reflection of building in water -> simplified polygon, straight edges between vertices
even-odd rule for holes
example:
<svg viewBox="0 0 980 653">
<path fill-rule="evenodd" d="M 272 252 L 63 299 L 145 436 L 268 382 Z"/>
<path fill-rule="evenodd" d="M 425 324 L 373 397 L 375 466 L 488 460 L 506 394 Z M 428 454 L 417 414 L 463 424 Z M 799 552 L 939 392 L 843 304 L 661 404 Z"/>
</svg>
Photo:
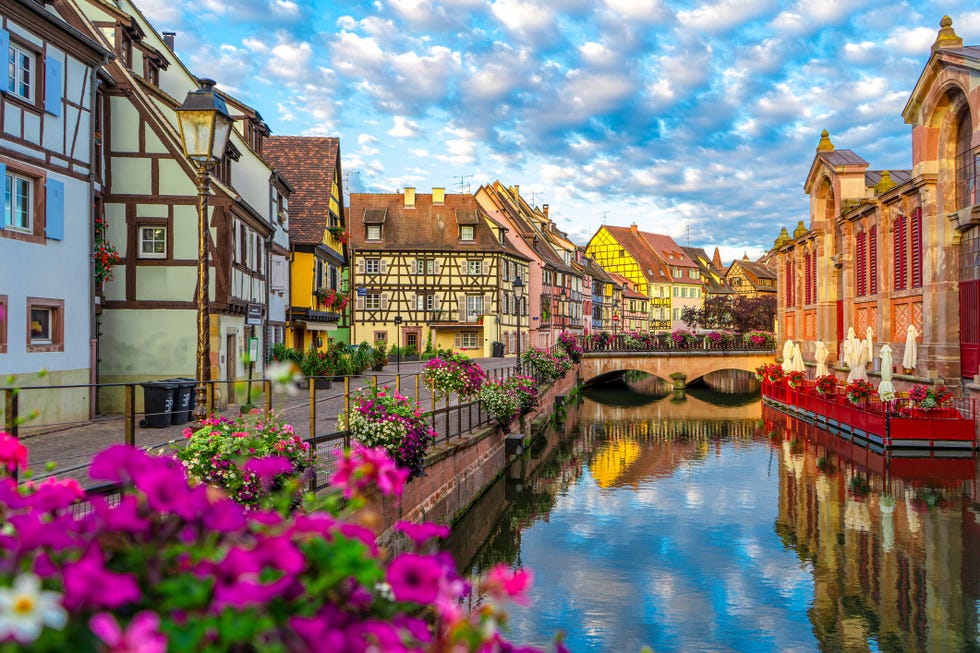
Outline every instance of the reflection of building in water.
<svg viewBox="0 0 980 653">
<path fill-rule="evenodd" d="M 975 459 L 913 461 L 906 459 L 887 459 L 795 419 L 786 420 L 767 409 L 763 412 L 779 450 L 780 470 L 779 514 L 775 531 L 814 571 L 814 600 L 809 616 L 822 651 L 862 652 L 871 650 L 870 641 L 877 641 L 877 650 L 920 652 L 976 650 L 979 642 L 977 605 L 980 598 L 980 526 L 970 504 L 977 499 L 977 468 Z"/>
</svg>

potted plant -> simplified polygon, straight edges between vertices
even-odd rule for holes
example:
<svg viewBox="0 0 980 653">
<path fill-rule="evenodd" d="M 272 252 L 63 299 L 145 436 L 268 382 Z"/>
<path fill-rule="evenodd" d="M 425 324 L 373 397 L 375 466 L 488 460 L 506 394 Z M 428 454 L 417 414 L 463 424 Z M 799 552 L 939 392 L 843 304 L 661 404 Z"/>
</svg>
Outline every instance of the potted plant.
<svg viewBox="0 0 980 653">
<path fill-rule="evenodd" d="M 815 380 L 815 388 L 818 393 L 826 395 L 835 393 L 838 383 L 836 376 L 829 374 L 827 375 L 822 375 Z"/>
<path fill-rule="evenodd" d="M 944 385 L 939 385 L 932 387 L 920 384 L 914 384 L 909 391 L 909 398 L 915 403 L 916 407 L 926 411 L 939 407 L 943 407 L 952 397 L 952 392 Z"/>
<path fill-rule="evenodd" d="M 511 424 L 520 411 L 520 402 L 515 392 L 504 382 L 490 380 L 482 384 L 479 391 L 479 398 L 488 413 L 507 434 Z"/>
<path fill-rule="evenodd" d="M 382 371 L 384 367 L 388 362 L 388 357 L 386 353 L 386 341 L 378 340 L 373 345 L 371 353 L 371 366 L 373 371 Z"/>
<path fill-rule="evenodd" d="M 313 377 L 323 377 L 327 369 L 326 357 L 324 353 L 319 351 L 314 343 L 311 343 L 304 356 L 300 364 L 300 368 L 304 376 L 308 378 L 312 378 L 316 388 L 330 388 L 330 379 Z"/>
<path fill-rule="evenodd" d="M 856 406 L 867 401 L 875 391 L 874 386 L 868 381 L 861 379 L 855 379 L 848 384 L 845 388 L 845 394 L 850 402 Z"/>
<path fill-rule="evenodd" d="M 800 371 L 791 371 L 786 375 L 788 387 L 794 388 L 798 388 L 803 386 L 806 379 L 805 373 Z"/>
</svg>

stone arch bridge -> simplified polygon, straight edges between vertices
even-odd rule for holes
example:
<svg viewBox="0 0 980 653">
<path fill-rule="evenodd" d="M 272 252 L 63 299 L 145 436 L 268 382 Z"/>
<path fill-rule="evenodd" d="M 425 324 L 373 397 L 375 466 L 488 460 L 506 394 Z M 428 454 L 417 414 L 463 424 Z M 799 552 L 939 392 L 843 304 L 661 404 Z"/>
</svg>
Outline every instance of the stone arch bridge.
<svg viewBox="0 0 980 653">
<path fill-rule="evenodd" d="M 702 351 L 640 352 L 630 351 L 626 352 L 588 352 L 583 355 L 580 367 L 581 378 L 587 383 L 630 370 L 643 371 L 673 383 L 675 388 L 683 388 L 711 373 L 724 370 L 741 370 L 753 373 L 761 365 L 775 362 L 774 351 Z"/>
</svg>

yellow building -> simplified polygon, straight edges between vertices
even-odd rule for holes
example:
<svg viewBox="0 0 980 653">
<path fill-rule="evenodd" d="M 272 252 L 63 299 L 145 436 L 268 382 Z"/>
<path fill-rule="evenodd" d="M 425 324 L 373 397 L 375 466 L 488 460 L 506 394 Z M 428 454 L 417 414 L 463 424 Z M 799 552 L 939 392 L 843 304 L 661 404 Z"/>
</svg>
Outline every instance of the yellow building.
<svg viewBox="0 0 980 653">
<path fill-rule="evenodd" d="M 506 241 L 504 228 L 489 218 L 472 195 L 448 194 L 436 187 L 431 194 L 416 194 L 414 188 L 406 188 L 402 194 L 350 194 L 351 256 L 355 294 L 353 342 L 383 342 L 423 350 L 453 349 L 472 357 L 490 357 L 497 341 L 508 349 L 516 342 L 518 328 L 526 333 L 528 298 L 525 287 L 515 291 L 514 280 L 527 280 L 528 258 Z"/>
<path fill-rule="evenodd" d="M 312 345 L 324 349 L 332 341 L 350 343 L 348 270 L 346 253 L 348 236 L 344 217 L 341 161 L 339 138 L 285 136 L 267 138 L 264 149 L 264 156 L 294 189 L 288 204 L 279 208 L 279 216 L 289 220 L 291 245 L 293 254 L 290 269 L 289 332 L 285 341 L 292 347 L 302 350 Z"/>
</svg>

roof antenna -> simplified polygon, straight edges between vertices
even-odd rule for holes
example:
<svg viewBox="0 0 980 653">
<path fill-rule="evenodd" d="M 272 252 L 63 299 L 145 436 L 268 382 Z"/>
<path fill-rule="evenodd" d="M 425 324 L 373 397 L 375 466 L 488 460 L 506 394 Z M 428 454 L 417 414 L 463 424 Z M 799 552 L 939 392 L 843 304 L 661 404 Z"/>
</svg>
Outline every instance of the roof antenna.
<svg viewBox="0 0 980 653">
<path fill-rule="evenodd" d="M 466 184 L 466 190 L 464 190 L 464 183 L 465 179 L 474 176 L 471 174 L 467 175 L 457 175 L 453 177 L 459 180 L 460 188 L 460 193 L 463 194 L 467 191 L 470 185 Z"/>
<path fill-rule="evenodd" d="M 602 214 L 602 222 L 603 226 L 605 224 L 608 211 L 603 211 Z"/>
<path fill-rule="evenodd" d="M 687 225 L 687 247 L 690 247 L 690 225 Z"/>
</svg>

